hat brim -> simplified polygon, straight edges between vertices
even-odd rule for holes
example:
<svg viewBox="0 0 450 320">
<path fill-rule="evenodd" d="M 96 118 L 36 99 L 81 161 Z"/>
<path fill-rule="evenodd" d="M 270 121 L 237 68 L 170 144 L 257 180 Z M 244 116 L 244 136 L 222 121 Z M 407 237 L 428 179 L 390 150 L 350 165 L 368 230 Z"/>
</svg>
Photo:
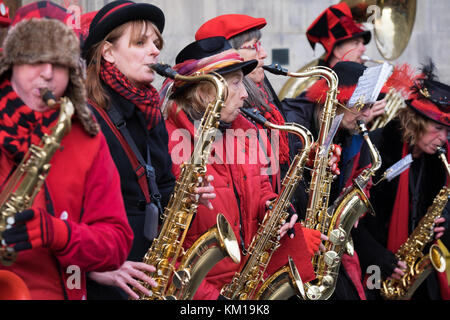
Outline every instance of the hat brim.
<svg viewBox="0 0 450 320">
<path fill-rule="evenodd" d="M 122 8 L 116 11 L 111 13 L 106 17 L 95 25 L 89 32 L 88 36 L 84 42 L 82 50 L 85 57 L 91 47 L 105 38 L 112 30 L 121 25 L 130 21 L 143 20 L 152 21 L 158 29 L 160 33 L 162 33 L 165 25 L 165 16 L 161 9 L 153 5 L 146 3 L 136 3 Z"/>
<path fill-rule="evenodd" d="M 254 70 L 258 64 L 258 60 L 248 60 L 250 61 L 246 61 L 238 63 L 222 68 L 213 71 L 221 75 L 225 75 L 239 70 L 242 70 L 244 76 L 245 76 Z M 174 99 L 186 90 L 191 87 L 195 85 L 194 83 L 188 83 L 178 88 L 170 95 L 170 99 Z"/>
<path fill-rule="evenodd" d="M 406 105 L 425 118 L 434 122 L 445 126 L 450 127 L 450 116 L 442 117 L 442 116 L 438 119 L 431 116 L 425 112 L 416 107 L 412 104 L 413 99 L 409 99 L 405 101 Z M 433 111 L 437 114 L 439 113 L 444 114 L 441 112 L 439 112 L 435 110 Z M 431 104 L 432 102 L 430 101 L 429 103 Z M 436 109 L 438 109 L 437 106 Z M 445 121 L 440 121 L 443 120 Z"/>
</svg>

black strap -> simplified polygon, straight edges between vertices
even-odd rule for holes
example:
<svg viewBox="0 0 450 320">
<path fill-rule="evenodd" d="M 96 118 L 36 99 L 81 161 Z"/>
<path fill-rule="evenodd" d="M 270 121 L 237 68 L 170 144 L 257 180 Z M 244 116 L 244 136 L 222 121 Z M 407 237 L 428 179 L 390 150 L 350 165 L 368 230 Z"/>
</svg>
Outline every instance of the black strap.
<svg viewBox="0 0 450 320">
<path fill-rule="evenodd" d="M 163 212 L 162 207 L 160 202 L 161 198 L 161 195 L 157 186 L 156 181 L 156 177 L 155 170 L 151 163 L 151 159 L 150 152 L 148 144 L 146 144 L 147 158 L 146 162 L 143 157 L 135 143 L 135 142 L 126 126 L 126 122 L 122 116 L 118 111 L 114 105 L 112 104 L 106 111 L 114 124 L 121 133 L 132 150 L 137 159 L 140 164 L 145 170 L 146 175 L 148 183 L 148 186 L 150 190 L 151 198 L 158 208 L 161 214 Z"/>
</svg>

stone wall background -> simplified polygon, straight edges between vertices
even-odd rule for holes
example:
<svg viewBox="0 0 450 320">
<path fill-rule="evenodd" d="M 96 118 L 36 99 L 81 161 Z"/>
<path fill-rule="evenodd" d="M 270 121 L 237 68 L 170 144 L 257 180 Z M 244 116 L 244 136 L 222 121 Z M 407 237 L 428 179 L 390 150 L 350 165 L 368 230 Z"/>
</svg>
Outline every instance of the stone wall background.
<svg viewBox="0 0 450 320">
<path fill-rule="evenodd" d="M 266 27 L 262 29 L 263 33 L 262 43 L 268 54 L 267 64 L 272 63 L 272 49 L 289 49 L 289 64 L 283 66 L 294 72 L 305 64 L 318 57 L 324 52 L 320 45 L 313 51 L 306 38 L 305 33 L 308 26 L 326 7 L 339 2 L 338 0 L 217 0 L 153 0 L 151 1 L 135 1 L 151 3 L 159 7 L 164 11 L 166 18 L 166 26 L 163 34 L 165 41 L 165 47 L 161 53 L 160 60 L 173 65 L 176 55 L 184 46 L 193 41 L 195 32 L 202 23 L 218 15 L 230 13 L 237 13 L 246 14 L 256 17 L 264 17 L 267 21 Z M 438 68 L 438 75 L 441 81 L 450 84 L 450 0 L 417 0 L 417 8 L 414 28 L 408 45 L 402 54 L 394 63 L 408 63 L 415 67 L 420 65 L 428 57 L 432 57 Z M 53 0 L 66 7 L 71 4 L 79 5 L 83 13 L 97 10 L 110 1 L 104 0 Z M 269 74 L 269 78 L 276 91 L 280 90 L 287 79 Z M 367 46 L 367 54 L 375 59 L 382 59 L 373 40 Z M 158 79 L 154 84 L 158 89 L 163 79 Z M 34 1 L 23 0 L 23 5 Z"/>
</svg>

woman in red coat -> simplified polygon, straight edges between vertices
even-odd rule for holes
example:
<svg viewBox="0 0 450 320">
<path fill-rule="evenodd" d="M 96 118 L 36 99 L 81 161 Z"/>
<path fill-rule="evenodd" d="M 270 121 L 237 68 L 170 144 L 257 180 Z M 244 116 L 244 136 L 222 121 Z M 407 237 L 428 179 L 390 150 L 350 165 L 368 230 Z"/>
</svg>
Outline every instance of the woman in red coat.
<svg viewBox="0 0 450 320">
<path fill-rule="evenodd" d="M 238 112 L 247 96 L 243 81 L 243 76 L 254 69 L 257 63 L 254 59 L 244 62 L 240 55 L 229 44 L 223 37 L 213 37 L 192 43 L 183 49 L 177 56 L 175 70 L 184 75 L 203 72 L 208 73 L 214 71 L 223 75 L 228 85 L 228 97 L 221 111 L 219 129 L 207 167 L 207 175 L 213 176 L 213 182 L 217 197 L 211 201 L 213 208 L 199 207 L 183 245 L 188 249 L 205 231 L 216 223 L 216 214 L 223 213 L 233 229 L 241 249 L 241 253 L 245 255 L 271 200 L 276 198 L 267 175 L 261 174 L 265 171 L 262 166 L 252 158 L 257 137 L 253 125 Z M 169 133 L 169 149 L 171 153 L 175 177 L 180 175 L 180 165 L 188 160 L 194 147 L 195 122 L 200 120 L 206 107 L 206 103 L 214 100 L 214 90 L 203 83 L 196 85 L 181 83 L 176 81 L 172 89 L 171 99 L 168 104 L 166 125 Z M 221 288 L 231 281 L 232 277 L 239 267 L 227 257 L 213 267 L 197 291 L 193 299 L 217 299 Z M 307 250 L 305 241 L 302 241 L 304 250 Z M 189 73 L 184 72 L 189 69 Z"/>
</svg>

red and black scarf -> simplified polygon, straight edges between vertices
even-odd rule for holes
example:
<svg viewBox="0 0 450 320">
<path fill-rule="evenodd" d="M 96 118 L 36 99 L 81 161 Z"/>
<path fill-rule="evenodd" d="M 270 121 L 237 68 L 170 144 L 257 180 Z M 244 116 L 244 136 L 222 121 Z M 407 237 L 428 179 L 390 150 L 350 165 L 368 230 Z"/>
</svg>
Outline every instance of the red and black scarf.
<svg viewBox="0 0 450 320">
<path fill-rule="evenodd" d="M 50 134 L 52 128 L 56 122 L 59 114 L 58 109 L 52 109 L 45 112 L 34 111 L 26 105 L 13 89 L 8 78 L 0 83 L 0 138 L 1 152 L 5 152 L 7 156 L 16 163 L 20 163 L 29 148 L 31 144 L 40 145 L 42 138 L 44 134 Z"/>
<path fill-rule="evenodd" d="M 284 125 L 285 121 L 282 115 L 276 106 L 272 104 L 269 100 L 269 96 L 264 87 L 262 83 L 258 83 L 257 85 L 260 89 L 263 94 L 263 97 L 266 103 L 271 107 L 271 111 L 259 109 L 262 114 L 269 122 L 280 125 Z M 279 154 L 279 160 L 280 164 L 284 164 L 289 163 L 289 150 L 288 133 L 285 131 L 280 131 Z"/>
<path fill-rule="evenodd" d="M 141 88 L 137 88 L 130 83 L 126 76 L 113 65 L 103 59 L 100 74 L 103 81 L 115 91 L 128 100 L 134 103 L 141 111 L 144 115 L 148 130 L 150 130 L 160 122 L 162 118 L 160 107 L 160 101 L 158 91 L 150 84 Z"/>
</svg>

